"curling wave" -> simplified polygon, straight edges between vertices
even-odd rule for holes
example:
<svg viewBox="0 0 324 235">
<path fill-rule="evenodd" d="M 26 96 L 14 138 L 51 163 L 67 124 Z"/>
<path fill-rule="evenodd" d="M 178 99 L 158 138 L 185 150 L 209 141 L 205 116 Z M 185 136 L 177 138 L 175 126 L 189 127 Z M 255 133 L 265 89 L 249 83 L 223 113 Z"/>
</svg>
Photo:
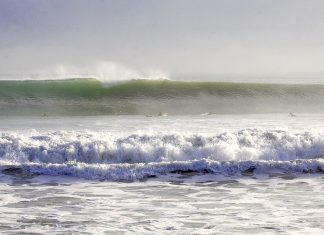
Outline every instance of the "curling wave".
<svg viewBox="0 0 324 235">
<path fill-rule="evenodd" d="M 41 115 L 45 113 L 49 115 L 100 115 L 123 114 L 157 114 L 160 110 L 173 114 L 196 114 L 208 112 L 217 113 L 245 113 L 290 112 L 321 112 L 324 108 L 324 85 L 300 85 L 236 83 L 208 82 L 191 82 L 164 80 L 132 80 L 106 84 L 94 79 L 67 79 L 69 80 L 17 81 L 0 81 L 0 115 Z"/>
</svg>

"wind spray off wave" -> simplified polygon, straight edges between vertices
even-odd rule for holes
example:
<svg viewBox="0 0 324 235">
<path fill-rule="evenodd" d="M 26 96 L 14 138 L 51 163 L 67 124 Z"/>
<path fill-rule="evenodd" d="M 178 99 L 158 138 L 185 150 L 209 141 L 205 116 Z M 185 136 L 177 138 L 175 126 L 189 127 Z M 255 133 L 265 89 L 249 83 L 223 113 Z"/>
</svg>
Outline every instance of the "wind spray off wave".
<svg viewBox="0 0 324 235">
<path fill-rule="evenodd" d="M 103 83 L 97 79 L 86 79 L 19 81 L 0 81 L 0 104 L 1 110 L 0 115 L 31 115 L 38 116 L 44 113 L 56 116 L 63 115 L 105 115 L 130 114 L 153 115 L 161 111 L 176 114 L 227 113 L 238 113 L 299 112 L 309 112 L 320 113 L 324 108 L 324 85 L 312 85 L 302 84 L 296 85 L 272 84 L 235 83 L 213 82 L 190 82 L 166 80 L 130 80 L 111 83 Z"/>
<path fill-rule="evenodd" d="M 110 83 L 117 82 L 126 81 L 134 79 L 138 80 L 141 79 L 151 80 L 162 79 L 168 79 L 168 75 L 163 71 L 159 69 L 147 68 L 148 69 L 137 70 L 123 65 L 119 63 L 107 61 L 99 61 L 91 63 L 82 66 L 78 66 L 67 64 L 58 64 L 45 68 L 32 70 L 26 73 L 0 74 L 0 80 L 41 80 L 64 80 L 74 78 L 95 78 L 103 83 Z"/>
</svg>

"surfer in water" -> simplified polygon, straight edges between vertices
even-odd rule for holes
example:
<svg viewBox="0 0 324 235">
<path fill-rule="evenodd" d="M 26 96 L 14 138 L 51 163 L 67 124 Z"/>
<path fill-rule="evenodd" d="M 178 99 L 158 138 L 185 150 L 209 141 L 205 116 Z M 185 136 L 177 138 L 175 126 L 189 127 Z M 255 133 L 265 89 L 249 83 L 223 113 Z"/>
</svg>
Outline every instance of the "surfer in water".
<svg viewBox="0 0 324 235">
<path fill-rule="evenodd" d="M 158 116 L 165 116 L 163 117 L 168 116 L 168 113 L 164 112 L 161 112 L 161 110 L 158 114 Z"/>
<path fill-rule="evenodd" d="M 291 117 L 296 117 L 296 115 L 294 113 L 290 112 L 289 112 L 288 116 Z"/>
</svg>

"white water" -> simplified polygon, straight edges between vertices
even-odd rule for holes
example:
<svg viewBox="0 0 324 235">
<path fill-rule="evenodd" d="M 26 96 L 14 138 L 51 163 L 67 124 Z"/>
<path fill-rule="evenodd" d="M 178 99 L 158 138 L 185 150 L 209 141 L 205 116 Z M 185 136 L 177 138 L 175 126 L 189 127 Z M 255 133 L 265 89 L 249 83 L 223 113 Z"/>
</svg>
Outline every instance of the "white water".
<svg viewBox="0 0 324 235">
<path fill-rule="evenodd" d="M 131 117 L 53 118 L 35 118 L 22 123 L 22 119 L 7 119 L 2 122 L 3 128 L 7 130 L 0 135 L 0 160 L 3 165 L 23 166 L 30 171 L 44 174 L 55 175 L 63 174 L 82 177 L 87 179 L 128 180 L 142 179 L 148 176 L 155 176 L 178 170 L 206 171 L 221 174 L 237 174 L 251 167 L 256 167 L 256 173 L 266 173 L 273 170 L 282 170 L 292 172 L 313 172 L 324 171 L 324 132 L 321 128 L 323 116 L 301 115 L 297 117 L 288 117 L 284 115 L 261 115 L 257 116 L 220 116 L 156 117 L 146 118 L 141 116 Z M 59 131 L 54 131 L 58 123 L 62 123 Z M 307 124 L 307 119 L 311 125 Z"/>
<path fill-rule="evenodd" d="M 145 117 L 141 116 L 87 117 L 2 118 L 0 125 L 0 147 L 1 171 L 11 166 L 22 167 L 26 172 L 22 174 L 0 174 L 0 212 L 6 217 L 0 221 L 0 231 L 7 234 L 27 233 L 56 234 L 86 233 L 93 234 L 117 233 L 158 234 L 164 233 L 185 234 L 278 234 L 320 234 L 324 232 L 323 219 L 324 207 L 322 199 L 324 195 L 323 178 L 324 161 L 321 157 L 324 152 L 324 115 L 299 114 L 295 117 L 288 117 L 286 113 L 277 115 L 199 116 Z M 252 174 L 243 174 L 252 167 L 256 168 Z M 177 174 L 189 170 L 196 172 Z"/>
</svg>

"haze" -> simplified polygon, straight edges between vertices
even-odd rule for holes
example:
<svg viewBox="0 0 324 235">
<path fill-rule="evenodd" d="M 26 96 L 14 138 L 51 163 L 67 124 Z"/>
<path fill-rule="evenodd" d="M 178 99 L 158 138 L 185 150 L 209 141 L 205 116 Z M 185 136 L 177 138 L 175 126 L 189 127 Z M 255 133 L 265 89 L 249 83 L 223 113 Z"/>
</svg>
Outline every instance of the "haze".
<svg viewBox="0 0 324 235">
<path fill-rule="evenodd" d="M 279 74 L 307 74 L 320 75 L 324 73 L 324 0 L 285 0 L 281 1 L 271 0 L 165 0 L 161 1 L 149 0 L 125 0 L 121 1 L 93 0 L 46 1 L 42 0 L 0 0 L 0 73 L 31 73 L 37 71 L 45 71 L 51 68 L 79 68 L 89 73 L 99 63 L 116 64 L 130 71 L 156 71 L 168 74 L 260 74 L 264 75 Z"/>
</svg>

